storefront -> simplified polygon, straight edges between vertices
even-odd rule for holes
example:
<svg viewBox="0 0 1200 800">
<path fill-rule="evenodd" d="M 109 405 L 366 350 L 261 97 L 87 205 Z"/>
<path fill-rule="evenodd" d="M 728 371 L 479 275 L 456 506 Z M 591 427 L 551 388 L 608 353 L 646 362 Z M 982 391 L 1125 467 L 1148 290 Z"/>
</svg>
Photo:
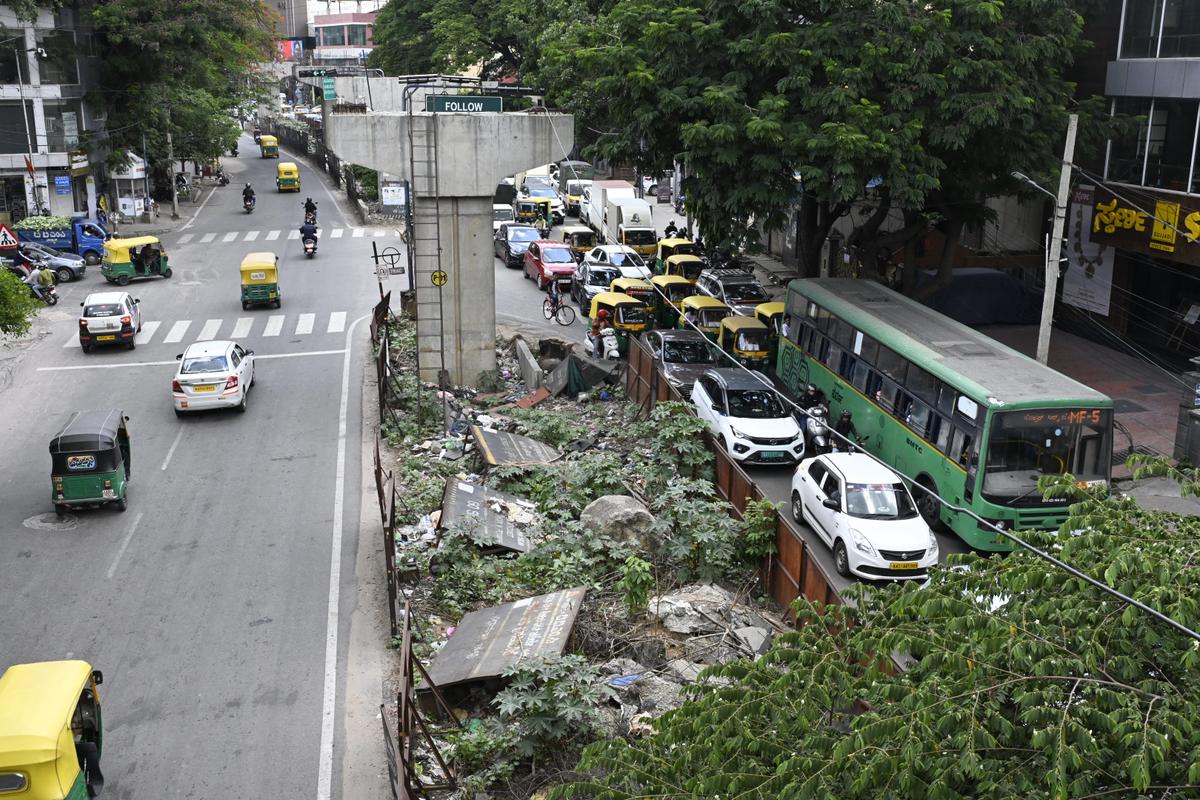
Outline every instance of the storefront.
<svg viewBox="0 0 1200 800">
<path fill-rule="evenodd" d="M 111 175 L 116 190 L 117 198 L 116 208 L 122 217 L 131 220 L 142 214 L 146 207 L 147 200 L 146 191 L 146 166 L 144 160 L 131 152 L 128 156 L 130 163 L 123 169 L 113 171 Z"/>
</svg>

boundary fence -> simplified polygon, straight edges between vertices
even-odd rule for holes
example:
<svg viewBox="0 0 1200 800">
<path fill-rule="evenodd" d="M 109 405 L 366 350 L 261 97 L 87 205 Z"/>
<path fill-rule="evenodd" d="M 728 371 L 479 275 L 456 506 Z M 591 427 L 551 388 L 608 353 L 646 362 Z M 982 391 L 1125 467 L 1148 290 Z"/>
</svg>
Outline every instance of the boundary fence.
<svg viewBox="0 0 1200 800">
<path fill-rule="evenodd" d="M 270 133 L 278 138 L 282 144 L 294 152 L 303 156 L 315 166 L 328 174 L 334 182 L 336 187 L 341 188 L 345 180 L 343 163 L 332 151 L 327 148 L 321 138 L 311 131 L 297 129 L 277 124 L 270 124 Z"/>
</svg>

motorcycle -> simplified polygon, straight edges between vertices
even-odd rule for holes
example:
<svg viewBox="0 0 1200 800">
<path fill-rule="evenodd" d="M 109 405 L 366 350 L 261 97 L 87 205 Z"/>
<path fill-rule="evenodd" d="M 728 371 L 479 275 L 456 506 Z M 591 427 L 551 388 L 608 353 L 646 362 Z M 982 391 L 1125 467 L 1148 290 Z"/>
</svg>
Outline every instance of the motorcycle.
<svg viewBox="0 0 1200 800">
<path fill-rule="evenodd" d="M 846 445 L 839 440 L 833 442 L 831 446 L 831 452 L 848 452 L 852 453 L 859 452 L 863 452 L 865 443 L 869 438 L 869 436 L 857 436 L 856 434 L 854 444 Z"/>
<path fill-rule="evenodd" d="M 809 409 L 809 414 L 804 423 L 804 427 L 807 439 L 806 454 L 812 456 L 825 454 L 831 451 L 827 410 L 822 404 Z"/>
<path fill-rule="evenodd" d="M 317 220 L 317 216 L 315 211 L 306 211 L 305 213 L 304 220 L 305 224 L 311 224 L 315 225 Z"/>
<path fill-rule="evenodd" d="M 219 186 L 224 186 L 229 184 L 229 178 L 223 170 L 218 170 L 216 174 L 217 182 Z"/>
<path fill-rule="evenodd" d="M 608 360 L 619 360 L 620 356 L 618 342 L 615 330 L 611 327 L 606 327 L 599 330 L 599 335 L 601 339 L 601 349 L 603 353 L 603 359 Z M 595 346 L 595 338 L 589 328 L 586 334 L 586 339 L 589 355 L 594 355 L 596 351 Z"/>
<path fill-rule="evenodd" d="M 674 209 L 677 214 L 686 216 L 685 205 L 685 195 L 681 192 L 674 201 Z"/>
<path fill-rule="evenodd" d="M 57 304 L 59 299 L 56 287 L 53 285 L 46 287 L 41 287 L 40 294 L 30 286 L 30 292 L 32 296 L 49 306 L 53 306 Z"/>
<path fill-rule="evenodd" d="M 309 258 L 313 258 L 317 250 L 318 238 L 316 237 L 311 236 L 303 238 L 303 247 L 305 255 Z"/>
<path fill-rule="evenodd" d="M 232 157 L 238 157 L 238 146 L 233 146 L 230 151 Z"/>
<path fill-rule="evenodd" d="M 252 213 L 254 209 L 256 201 L 254 197 L 244 197 L 243 202 L 244 209 L 247 214 Z"/>
</svg>

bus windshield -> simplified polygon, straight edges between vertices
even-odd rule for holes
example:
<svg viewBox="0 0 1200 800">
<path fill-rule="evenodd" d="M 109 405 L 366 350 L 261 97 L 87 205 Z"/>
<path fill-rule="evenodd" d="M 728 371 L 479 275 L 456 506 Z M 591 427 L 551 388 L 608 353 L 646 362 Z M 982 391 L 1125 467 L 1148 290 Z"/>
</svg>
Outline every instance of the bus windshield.
<svg viewBox="0 0 1200 800">
<path fill-rule="evenodd" d="M 1110 409 L 1046 409 L 1002 412 L 993 415 L 986 453 L 982 491 L 987 500 L 1008 505 L 1040 505 L 1043 501 L 1037 489 L 1037 479 L 1042 476 L 1069 473 L 1081 482 L 1093 483 L 1108 481 L 1110 469 L 1112 420 Z"/>
</svg>

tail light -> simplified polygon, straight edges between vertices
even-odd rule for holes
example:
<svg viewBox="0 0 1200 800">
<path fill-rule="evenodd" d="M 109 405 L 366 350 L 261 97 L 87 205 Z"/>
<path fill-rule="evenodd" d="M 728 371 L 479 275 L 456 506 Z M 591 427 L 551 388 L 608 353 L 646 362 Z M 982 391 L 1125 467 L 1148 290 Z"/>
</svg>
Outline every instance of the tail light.
<svg viewBox="0 0 1200 800">
<path fill-rule="evenodd" d="M 87 320 L 85 319 L 79 319 L 79 324 L 81 328 L 87 328 Z"/>
<path fill-rule="evenodd" d="M 125 315 L 120 318 L 121 324 L 131 324 L 132 320 L 131 316 Z"/>
<path fill-rule="evenodd" d="M 172 381 L 172 388 L 173 392 L 179 393 L 183 393 L 182 387 L 179 381 L 176 379 Z"/>
<path fill-rule="evenodd" d="M 225 390 L 237 389 L 238 385 L 238 379 L 236 375 L 231 375 L 227 380 L 225 387 Z"/>
</svg>

